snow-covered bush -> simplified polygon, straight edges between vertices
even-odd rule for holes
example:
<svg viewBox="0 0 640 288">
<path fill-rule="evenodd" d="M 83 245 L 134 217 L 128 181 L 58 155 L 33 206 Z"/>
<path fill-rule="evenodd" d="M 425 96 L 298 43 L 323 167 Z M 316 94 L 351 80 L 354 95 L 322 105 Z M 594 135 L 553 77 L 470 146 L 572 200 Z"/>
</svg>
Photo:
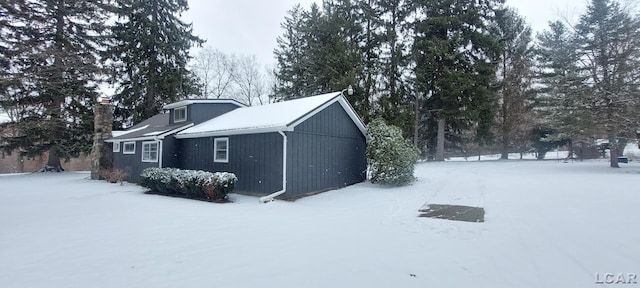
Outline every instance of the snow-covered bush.
<svg viewBox="0 0 640 288">
<path fill-rule="evenodd" d="M 235 174 L 226 172 L 217 172 L 213 173 L 197 170 L 184 170 L 173 168 L 148 168 L 143 170 L 141 174 L 140 185 L 157 192 L 168 194 L 184 196 L 191 198 L 207 198 L 213 200 L 218 200 L 225 199 L 229 193 L 233 190 L 237 181 Z"/>
<path fill-rule="evenodd" d="M 400 185 L 407 184 L 414 180 L 414 167 L 418 159 L 419 155 L 417 148 L 412 144 L 403 138 L 401 130 L 393 125 L 388 125 L 380 118 L 374 120 L 368 125 L 368 129 L 370 140 L 367 146 L 367 155 L 371 176 L 371 182 L 390 185 Z"/>
</svg>

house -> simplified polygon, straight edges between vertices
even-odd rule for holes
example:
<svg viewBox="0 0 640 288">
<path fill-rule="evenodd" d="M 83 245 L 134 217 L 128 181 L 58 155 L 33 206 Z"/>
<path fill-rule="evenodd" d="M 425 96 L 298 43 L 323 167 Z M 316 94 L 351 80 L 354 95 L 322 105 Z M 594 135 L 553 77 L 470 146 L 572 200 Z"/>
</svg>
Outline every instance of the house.
<svg viewBox="0 0 640 288">
<path fill-rule="evenodd" d="M 129 169 L 130 180 L 137 181 L 140 171 L 147 167 L 175 167 L 185 169 L 233 172 L 238 178 L 236 192 L 252 195 L 280 195 L 285 198 L 295 198 L 361 182 L 366 179 L 366 127 L 340 91 L 326 94 L 260 106 L 226 108 L 226 112 L 218 106 L 226 103 L 213 101 L 207 105 L 181 101 L 164 107 L 167 112 L 156 116 L 133 127 L 124 134 L 107 140 L 114 143 L 114 168 Z M 174 114 L 187 121 L 176 123 Z M 116 149 L 116 142 L 122 143 L 120 150 Z"/>
<path fill-rule="evenodd" d="M 113 137 L 104 141 L 112 143 L 113 159 L 113 169 L 119 169 L 127 173 L 129 182 L 138 182 L 141 171 L 150 167 L 169 167 L 180 168 L 178 154 L 178 143 L 174 136 L 178 132 L 228 112 L 245 105 L 233 100 L 183 100 L 163 107 L 166 112 L 154 116 L 124 131 L 114 131 Z"/>
</svg>

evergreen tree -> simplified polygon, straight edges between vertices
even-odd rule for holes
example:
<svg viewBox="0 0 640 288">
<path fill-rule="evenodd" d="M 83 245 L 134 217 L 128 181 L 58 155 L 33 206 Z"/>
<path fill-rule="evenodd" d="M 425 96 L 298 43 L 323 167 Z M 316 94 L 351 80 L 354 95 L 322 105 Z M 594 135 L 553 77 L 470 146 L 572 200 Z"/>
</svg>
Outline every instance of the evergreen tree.
<svg viewBox="0 0 640 288">
<path fill-rule="evenodd" d="M 389 123 L 402 129 L 404 135 L 409 136 L 415 133 L 413 124 L 415 104 L 417 100 L 415 96 L 411 97 L 411 91 L 407 74 L 409 62 L 409 55 L 405 52 L 410 44 L 406 41 L 409 37 L 408 32 L 407 21 L 410 11 L 409 7 L 405 1 L 399 0 L 378 0 L 378 9 L 381 15 L 380 18 L 381 33 L 379 46 L 381 51 L 380 55 L 381 89 L 378 99 L 379 115 Z"/>
<path fill-rule="evenodd" d="M 380 11 L 378 0 L 363 0 L 361 1 L 356 1 L 357 12 L 356 17 L 356 24 L 361 26 L 359 42 L 362 70 L 358 77 L 359 81 L 355 85 L 362 101 L 361 105 L 366 111 L 360 112 L 365 121 L 369 120 L 375 112 L 375 99 L 381 87 L 379 87 L 381 70 L 380 60 L 382 36 L 380 32 L 382 25 L 382 11 Z"/>
<path fill-rule="evenodd" d="M 190 58 L 189 49 L 204 42 L 192 34 L 192 27 L 179 19 L 180 14 L 189 8 L 186 0 L 151 0 L 147 1 L 127 0 L 115 0 L 115 7 L 114 11 L 118 19 L 112 28 L 112 44 L 106 54 L 107 58 L 111 60 L 115 81 L 118 81 L 118 89 L 114 99 L 116 104 L 115 117 L 124 124 L 138 123 L 160 112 L 163 105 L 197 93 L 197 87 L 194 75 L 186 68 Z"/>
<path fill-rule="evenodd" d="M 60 169 L 60 157 L 68 158 L 90 150 L 93 127 L 92 105 L 97 97 L 97 85 L 101 71 L 98 64 L 97 54 L 104 45 L 103 31 L 106 18 L 106 1 L 98 0 L 71 0 L 41 1 L 12 0 L 0 3 L 2 33 L 1 49 L 2 63 L 6 68 L 2 75 L 2 106 L 18 110 L 17 134 L 7 140 L 9 144 L 8 149 L 20 148 L 27 156 L 35 156 L 48 151 L 48 165 Z"/>
<path fill-rule="evenodd" d="M 532 124 L 533 90 L 531 86 L 533 76 L 532 65 L 533 55 L 531 29 L 525 24 L 525 20 L 513 9 L 505 9 L 498 11 L 495 23 L 495 35 L 500 38 L 501 48 L 500 64 L 498 68 L 499 91 L 497 123 L 499 127 L 497 133 L 501 139 L 501 159 L 508 159 L 509 150 L 520 145 L 521 151 L 525 148 L 529 138 L 528 131 Z"/>
<path fill-rule="evenodd" d="M 393 125 L 387 125 L 382 118 L 375 118 L 368 126 L 368 130 L 371 138 L 367 146 L 367 157 L 371 172 L 371 182 L 389 185 L 404 185 L 410 183 L 415 179 L 414 174 L 414 168 L 419 156 L 417 148 L 408 141 L 403 138 L 401 130 Z"/>
<path fill-rule="evenodd" d="M 304 9 L 298 4 L 288 11 L 288 14 L 281 26 L 284 30 L 284 34 L 277 38 L 277 48 L 273 51 L 277 61 L 275 90 L 272 97 L 274 101 L 279 101 L 307 96 L 304 92 L 307 86 L 305 77 L 307 73 L 306 62 L 307 38 L 304 34 L 305 19 L 304 13 Z"/>
<path fill-rule="evenodd" d="M 415 8 L 414 39 L 412 49 L 416 81 L 415 88 L 425 99 L 419 110 L 422 127 L 420 131 L 420 147 L 429 146 L 430 154 L 433 153 L 436 133 L 435 129 L 438 118 L 445 120 L 450 140 L 455 140 L 455 136 L 468 129 L 476 129 L 478 141 L 491 138 L 491 126 L 493 122 L 495 93 L 493 87 L 499 50 L 498 40 L 489 31 L 488 25 L 492 22 L 496 11 L 502 4 L 501 0 L 482 1 L 422 0 L 414 0 L 412 4 Z"/>
<path fill-rule="evenodd" d="M 537 77 L 540 85 L 537 98 L 539 113 L 544 119 L 543 127 L 538 130 L 553 132 L 545 135 L 543 140 L 549 142 L 567 141 L 569 145 L 569 153 L 573 153 L 573 143 L 585 140 L 586 136 L 590 137 L 596 132 L 592 129 L 594 123 L 590 112 L 579 105 L 580 100 L 587 91 L 582 84 L 584 77 L 580 75 L 578 68 L 578 59 L 573 33 L 562 21 L 549 22 L 549 28 L 537 36 L 536 59 L 538 67 L 538 73 Z"/>
<path fill-rule="evenodd" d="M 608 0 L 592 0 L 587 9 L 586 14 L 582 15 L 576 29 L 576 41 L 580 68 L 587 77 L 582 84 L 589 87 L 589 91 L 581 101 L 580 105 L 588 109 L 595 117 L 595 124 L 609 140 L 610 153 L 611 157 L 610 162 L 611 167 L 618 167 L 617 158 L 628 138 L 634 137 L 640 123 L 638 115 L 640 108 L 639 80 L 636 73 L 640 62 L 640 19 L 630 15 L 615 2 Z"/>
<path fill-rule="evenodd" d="M 278 38 L 278 47 L 274 52 L 277 60 L 275 97 L 276 101 L 309 96 L 335 91 L 341 91 L 350 85 L 354 85 L 354 95 L 346 95 L 353 106 L 360 115 L 367 115 L 370 108 L 369 96 L 357 84 L 362 74 L 362 54 L 360 49 L 362 30 L 358 22 L 359 9 L 352 0 L 339 0 L 335 1 L 323 1 L 322 8 L 314 3 L 307 12 L 298 5 L 291 9 L 282 26 L 285 31 L 283 35 Z"/>
</svg>

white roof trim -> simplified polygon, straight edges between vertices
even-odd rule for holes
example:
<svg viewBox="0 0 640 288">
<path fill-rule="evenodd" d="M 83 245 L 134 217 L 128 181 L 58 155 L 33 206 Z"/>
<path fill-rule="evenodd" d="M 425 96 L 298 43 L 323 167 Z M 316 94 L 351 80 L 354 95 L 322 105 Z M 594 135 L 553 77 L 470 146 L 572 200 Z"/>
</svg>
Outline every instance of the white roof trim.
<svg viewBox="0 0 640 288">
<path fill-rule="evenodd" d="M 282 131 L 289 131 L 293 130 L 286 126 L 274 126 L 272 127 L 266 127 L 243 129 L 239 129 L 221 130 L 204 132 L 200 133 L 180 134 L 176 134 L 174 138 L 181 139 L 199 138 L 206 137 L 229 136 L 232 135 L 253 134 L 279 132 Z"/>
<path fill-rule="evenodd" d="M 146 136 L 147 134 L 154 133 L 152 132 L 144 134 L 142 137 L 129 138 L 125 139 L 118 139 L 114 140 L 110 139 L 104 141 L 109 143 L 116 142 L 135 141 L 156 140 L 160 140 L 164 139 L 167 135 L 172 135 L 170 134 L 176 133 L 191 127 L 195 125 L 191 122 L 190 124 L 174 129 L 166 131 L 167 132 L 163 131 L 164 133 L 157 135 L 150 136 Z"/>
<path fill-rule="evenodd" d="M 127 134 L 133 132 L 145 129 L 149 127 L 149 125 L 145 125 L 134 129 L 121 131 L 112 131 L 112 137 L 119 137 Z M 118 133 L 113 133 L 116 132 Z"/>
<path fill-rule="evenodd" d="M 288 126 L 291 130 L 301 123 L 316 115 L 318 113 L 336 102 L 340 104 L 351 119 L 365 137 L 367 135 L 367 131 L 365 126 L 360 117 L 356 114 L 354 110 L 342 94 L 340 96 L 333 99 L 315 109 L 306 115 L 295 121 L 289 124 Z"/>
<path fill-rule="evenodd" d="M 210 137 L 232 135 L 251 134 L 275 132 L 293 131 L 296 126 L 314 116 L 331 105 L 337 102 L 341 105 L 343 109 L 365 137 L 367 137 L 367 129 L 363 122 L 349 103 L 344 96 L 344 95 L 338 92 L 333 98 L 314 108 L 299 118 L 289 123 L 264 127 L 247 127 L 232 129 L 225 129 L 199 132 L 186 134 L 180 133 L 174 136 L 179 139 Z"/>
<path fill-rule="evenodd" d="M 247 107 L 247 106 L 235 100 L 229 99 L 190 99 L 188 100 L 184 100 L 163 106 L 163 109 L 171 109 L 189 105 L 194 104 L 209 104 L 213 103 L 226 104 L 233 104 L 238 106 L 239 107 Z"/>
</svg>

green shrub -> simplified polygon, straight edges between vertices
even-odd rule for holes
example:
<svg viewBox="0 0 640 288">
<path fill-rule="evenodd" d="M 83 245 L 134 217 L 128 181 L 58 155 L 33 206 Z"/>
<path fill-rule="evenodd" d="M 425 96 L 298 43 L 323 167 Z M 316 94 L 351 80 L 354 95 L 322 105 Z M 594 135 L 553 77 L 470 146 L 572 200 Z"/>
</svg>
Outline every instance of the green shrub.
<svg viewBox="0 0 640 288">
<path fill-rule="evenodd" d="M 147 168 L 141 172 L 140 185 L 153 191 L 165 194 L 176 195 L 192 198 L 202 199 L 219 200 L 226 199 L 227 195 L 233 190 L 237 181 L 237 177 L 233 173 L 221 172 L 214 173 L 196 170 L 184 170 L 173 168 Z"/>
<path fill-rule="evenodd" d="M 393 125 L 388 125 L 380 118 L 374 120 L 369 124 L 368 129 L 370 140 L 367 146 L 367 155 L 371 176 L 371 182 L 389 185 L 402 185 L 410 183 L 414 180 L 414 168 L 419 156 L 417 148 L 412 144 L 403 138 L 401 130 Z"/>
</svg>

